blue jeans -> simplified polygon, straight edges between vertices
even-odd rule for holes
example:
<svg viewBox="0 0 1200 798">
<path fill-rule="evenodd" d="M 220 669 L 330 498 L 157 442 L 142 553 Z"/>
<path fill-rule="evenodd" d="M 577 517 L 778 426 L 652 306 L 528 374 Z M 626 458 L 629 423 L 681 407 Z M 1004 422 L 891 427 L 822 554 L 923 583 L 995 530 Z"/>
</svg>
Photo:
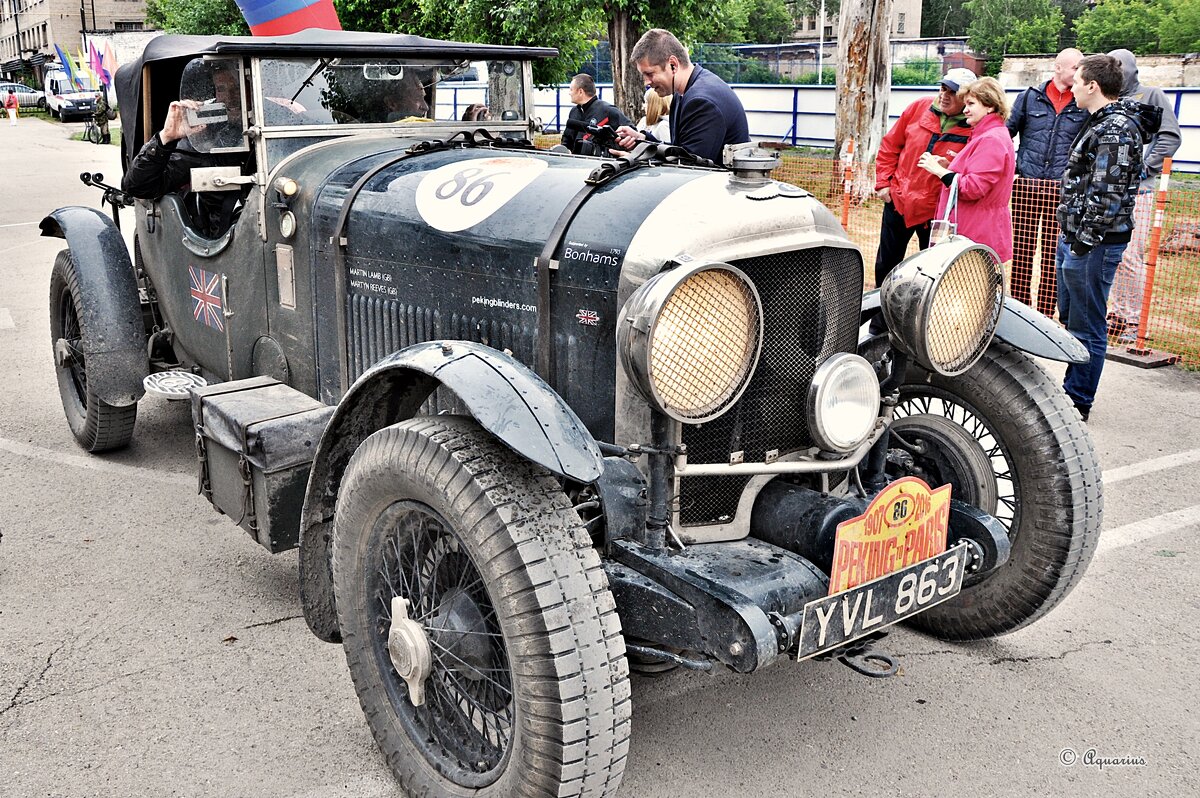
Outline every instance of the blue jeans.
<svg viewBox="0 0 1200 798">
<path fill-rule="evenodd" d="M 1085 347 L 1092 357 L 1087 364 L 1071 364 L 1067 367 L 1063 388 L 1075 404 L 1090 409 L 1093 403 L 1105 361 L 1107 349 L 1107 304 L 1118 266 L 1127 247 L 1126 243 L 1097 245 L 1087 255 L 1080 257 L 1072 254 L 1064 238 L 1060 238 L 1056 253 L 1056 271 L 1058 283 L 1059 318 L 1066 327 Z"/>
</svg>

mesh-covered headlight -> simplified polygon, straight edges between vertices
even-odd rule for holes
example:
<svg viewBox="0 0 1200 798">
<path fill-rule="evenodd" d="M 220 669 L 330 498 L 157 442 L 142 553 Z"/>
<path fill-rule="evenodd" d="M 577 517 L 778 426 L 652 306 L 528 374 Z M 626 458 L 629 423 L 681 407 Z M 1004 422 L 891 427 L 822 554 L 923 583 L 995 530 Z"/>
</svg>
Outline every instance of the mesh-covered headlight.
<svg viewBox="0 0 1200 798">
<path fill-rule="evenodd" d="M 998 257 L 990 248 L 961 237 L 955 237 L 946 242 L 917 253 L 893 269 L 881 287 L 882 309 L 894 343 L 928 369 L 949 376 L 962 373 L 973 365 L 989 344 L 1001 313 L 1003 300 L 1003 276 Z"/>
<path fill-rule="evenodd" d="M 808 421 L 811 434 L 822 449 L 835 452 L 849 452 L 868 438 L 879 415 L 880 389 L 877 375 L 868 362 L 858 355 L 839 353 L 826 360 L 817 370 L 810 388 L 808 400 Z"/>
<path fill-rule="evenodd" d="M 762 337 L 762 314 L 760 297 L 748 277 L 738 269 L 722 263 L 702 263 L 674 268 L 656 275 L 634 293 L 620 315 L 617 330 L 617 344 L 623 368 L 636 388 L 658 409 L 677 420 L 697 424 L 718 417 L 735 403 L 748 383 L 758 359 Z"/>
</svg>

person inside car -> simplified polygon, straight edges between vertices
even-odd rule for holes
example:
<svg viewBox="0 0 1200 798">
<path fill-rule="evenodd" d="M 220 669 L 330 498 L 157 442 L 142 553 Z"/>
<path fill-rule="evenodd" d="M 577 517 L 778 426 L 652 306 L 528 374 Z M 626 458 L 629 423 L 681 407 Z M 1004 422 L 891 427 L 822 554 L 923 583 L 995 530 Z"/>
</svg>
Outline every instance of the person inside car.
<svg viewBox="0 0 1200 798">
<path fill-rule="evenodd" d="M 248 190 L 195 193 L 190 191 L 191 169 L 216 166 L 247 166 L 245 153 L 212 152 L 216 149 L 236 146 L 241 142 L 240 111 L 241 98 L 235 70 L 224 69 L 197 57 L 185 66 L 181 80 L 180 99 L 170 104 L 163 127 L 142 148 L 131 162 L 122 180 L 122 190 L 136 198 L 157 200 L 169 193 L 180 193 L 197 233 L 209 238 L 219 237 L 231 226 Z M 213 111 L 209 116 L 213 121 L 205 124 L 193 124 L 188 115 L 206 106 Z M 231 124 L 230 117 L 236 113 L 240 122 Z M 221 120 L 219 106 L 225 107 L 225 119 Z"/>
</svg>

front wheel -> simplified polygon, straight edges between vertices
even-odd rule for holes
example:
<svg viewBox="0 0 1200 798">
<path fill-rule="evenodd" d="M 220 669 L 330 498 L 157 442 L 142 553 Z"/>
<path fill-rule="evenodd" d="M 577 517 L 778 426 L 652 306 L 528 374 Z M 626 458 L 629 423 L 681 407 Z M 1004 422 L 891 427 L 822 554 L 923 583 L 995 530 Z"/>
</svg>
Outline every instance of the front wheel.
<svg viewBox="0 0 1200 798">
<path fill-rule="evenodd" d="M 340 488 L 334 525 L 333 577 L 339 623 L 350 671 L 370 728 L 397 779 L 409 794 L 448 796 L 604 796 L 616 793 L 625 765 L 630 727 L 630 686 L 620 625 L 601 563 L 582 524 L 555 478 L 502 446 L 471 419 L 441 416 L 405 421 L 372 434 L 353 455 Z"/>
<path fill-rule="evenodd" d="M 94 334 L 81 312 L 80 287 L 74 260 L 69 249 L 59 252 L 53 267 L 50 284 L 50 318 L 51 338 L 60 396 L 68 424 L 79 445 L 89 452 L 100 452 L 124 447 L 131 440 L 136 420 L 137 405 L 115 406 L 107 403 L 93 393 L 88 382 L 87 352 L 92 351 Z"/>
<path fill-rule="evenodd" d="M 1098 543 L 1102 519 L 1101 473 L 1089 432 L 1061 388 L 1027 354 L 1003 342 L 994 342 L 974 367 L 958 377 L 944 377 L 915 366 L 909 368 L 897 408 L 897 430 L 910 449 L 893 449 L 888 460 L 936 485 L 953 483 L 955 496 L 995 516 L 1007 528 L 1012 546 L 1010 559 L 996 571 L 975 580 L 966 581 L 961 595 L 916 617 L 912 625 L 948 641 L 980 639 L 1015 631 L 1037 620 L 1056 606 L 1080 581 Z"/>
<path fill-rule="evenodd" d="M 90 123 L 86 128 L 85 134 L 88 141 L 94 144 L 99 144 L 102 137 L 98 126 Z"/>
</svg>

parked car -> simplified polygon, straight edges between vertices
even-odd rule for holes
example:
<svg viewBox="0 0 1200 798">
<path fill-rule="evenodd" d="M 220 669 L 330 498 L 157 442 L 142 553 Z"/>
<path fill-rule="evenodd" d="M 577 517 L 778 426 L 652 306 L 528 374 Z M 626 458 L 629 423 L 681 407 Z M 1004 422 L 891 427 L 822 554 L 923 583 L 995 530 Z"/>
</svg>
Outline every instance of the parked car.
<svg viewBox="0 0 1200 798">
<path fill-rule="evenodd" d="M 20 108 L 33 107 L 45 107 L 45 102 L 44 95 L 39 91 L 20 83 L 10 82 L 0 82 L 0 99 L 7 97 L 10 91 L 14 91 L 17 96 Z"/>
<path fill-rule="evenodd" d="M 775 156 L 752 147 L 729 148 L 724 168 L 650 142 L 617 159 L 535 150 L 531 62 L 554 50 L 436 41 L 409 36 L 311 30 L 286 37 L 158 37 L 116 76 L 126 124 L 125 168 L 164 117 L 194 59 L 228 77 L 196 115 L 211 122 L 191 143 L 202 153 L 218 146 L 223 164 L 192 170 L 190 191 L 241 201 L 224 230 L 202 231 L 181 193 L 136 202 L 93 176 L 114 208 L 135 204 L 132 254 L 112 218 L 90 207 L 61 207 L 41 222 L 44 234 L 66 239 L 51 272 L 51 341 L 60 394 L 72 434 L 87 451 L 113 450 L 130 442 L 143 393 L 191 402 L 203 495 L 273 553 L 299 548 L 301 607 L 314 634 L 342 646 L 368 724 L 401 786 L 415 795 L 614 795 L 630 751 L 630 669 L 651 674 L 678 667 L 747 673 L 793 660 L 835 657 L 861 672 L 890 675 L 898 662 L 881 648 L 889 625 L 903 620 L 940 639 L 969 640 L 1005 634 L 1042 618 L 1082 579 L 1101 527 L 1101 476 L 1087 428 L 1034 356 L 1086 360 L 1077 341 L 1034 311 L 1004 299 L 1001 267 L 993 251 L 958 237 L 907 259 L 879 290 L 863 295 L 864 258 L 829 211 L 805 189 L 770 179 Z M 477 61 L 487 61 L 489 121 L 463 123 L 438 100 L 442 82 Z M 871 336 L 868 322 L 882 313 L 889 331 Z"/>
<path fill-rule="evenodd" d="M 95 95 L 99 88 L 89 79 L 81 86 L 71 81 L 63 70 L 55 68 L 48 71 L 45 76 L 44 105 L 51 115 L 65 121 L 73 118 L 83 119 L 92 115 L 95 104 Z"/>
</svg>

